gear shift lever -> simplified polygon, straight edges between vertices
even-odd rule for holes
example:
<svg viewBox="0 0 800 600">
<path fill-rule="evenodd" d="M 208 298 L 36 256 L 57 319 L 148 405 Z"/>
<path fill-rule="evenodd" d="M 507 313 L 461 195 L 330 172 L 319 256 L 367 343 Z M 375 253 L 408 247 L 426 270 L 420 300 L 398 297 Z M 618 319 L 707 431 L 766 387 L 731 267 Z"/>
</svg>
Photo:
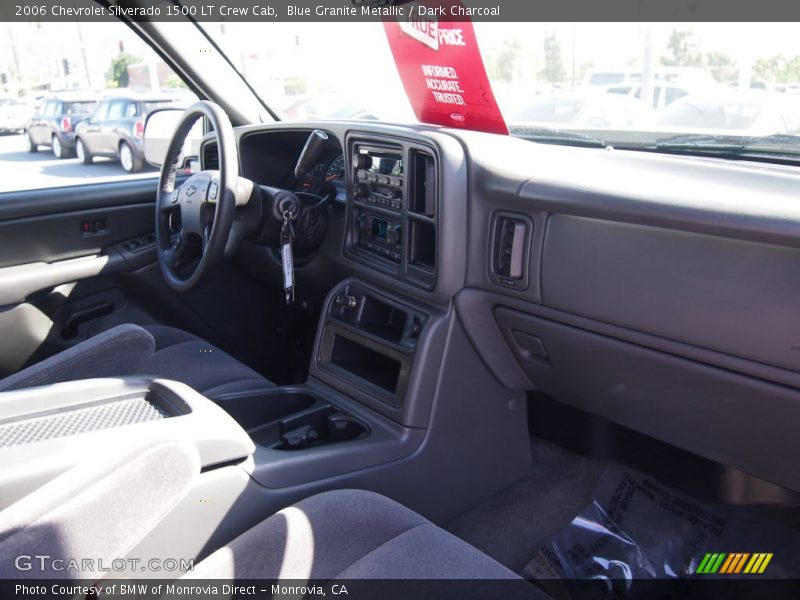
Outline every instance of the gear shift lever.
<svg viewBox="0 0 800 600">
<path fill-rule="evenodd" d="M 310 134 L 302 151 L 301 152 L 294 170 L 294 175 L 298 182 L 302 183 L 304 182 L 324 191 L 324 197 L 313 206 L 320 208 L 333 201 L 336 197 L 336 189 L 332 184 L 321 177 L 311 175 L 311 171 L 316 166 L 326 147 L 329 142 L 329 138 L 327 134 L 321 130 L 315 129 Z"/>
<path fill-rule="evenodd" d="M 299 156 L 294 172 L 295 178 L 299 181 L 318 179 L 310 176 L 310 171 L 313 169 L 322 153 L 328 140 L 328 135 L 321 130 L 315 129 L 311 133 L 304 147 Z"/>
</svg>

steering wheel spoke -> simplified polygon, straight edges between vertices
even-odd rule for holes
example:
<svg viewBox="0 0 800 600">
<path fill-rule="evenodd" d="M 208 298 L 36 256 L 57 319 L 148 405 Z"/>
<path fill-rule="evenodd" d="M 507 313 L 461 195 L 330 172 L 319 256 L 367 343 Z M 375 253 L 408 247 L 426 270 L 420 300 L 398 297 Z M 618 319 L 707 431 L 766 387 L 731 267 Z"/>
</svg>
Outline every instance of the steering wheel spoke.
<svg viewBox="0 0 800 600">
<path fill-rule="evenodd" d="M 167 249 L 163 254 L 165 261 L 172 270 L 178 271 L 180 267 L 179 251 L 172 249 Z"/>
<path fill-rule="evenodd" d="M 175 209 L 178 205 L 178 201 L 180 190 L 180 186 L 176 186 L 172 189 L 159 188 L 158 209 L 162 211 L 170 211 Z"/>
<path fill-rule="evenodd" d="M 207 245 L 209 244 L 212 229 L 213 225 L 212 223 L 207 223 L 203 229 L 203 232 L 201 238 L 201 249 L 202 253 L 205 253 Z"/>
<path fill-rule="evenodd" d="M 182 227 L 170 233 L 170 250 L 178 250 L 184 245 L 185 241 L 185 233 Z"/>
<path fill-rule="evenodd" d="M 186 242 L 184 230 L 182 228 L 170 234 L 170 246 L 164 253 L 165 260 L 166 260 L 170 267 L 177 271 L 182 267 L 185 262 L 185 257 L 187 242 Z"/>
</svg>

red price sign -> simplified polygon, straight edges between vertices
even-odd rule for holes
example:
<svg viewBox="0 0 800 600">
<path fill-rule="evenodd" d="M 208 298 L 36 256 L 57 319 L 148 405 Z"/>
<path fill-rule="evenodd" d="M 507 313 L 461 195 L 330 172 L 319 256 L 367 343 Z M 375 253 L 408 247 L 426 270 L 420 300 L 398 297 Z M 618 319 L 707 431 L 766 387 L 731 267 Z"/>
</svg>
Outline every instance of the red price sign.
<svg viewBox="0 0 800 600">
<path fill-rule="evenodd" d="M 449 22 L 437 20 L 436 12 L 450 14 L 448 4 L 442 12 L 421 3 L 407 5 L 412 14 L 402 21 L 384 21 L 384 27 L 393 56 L 407 95 L 419 121 L 446 126 L 495 133 L 508 134 L 508 129 L 495 99 L 478 46 L 473 26 L 469 21 Z"/>
</svg>

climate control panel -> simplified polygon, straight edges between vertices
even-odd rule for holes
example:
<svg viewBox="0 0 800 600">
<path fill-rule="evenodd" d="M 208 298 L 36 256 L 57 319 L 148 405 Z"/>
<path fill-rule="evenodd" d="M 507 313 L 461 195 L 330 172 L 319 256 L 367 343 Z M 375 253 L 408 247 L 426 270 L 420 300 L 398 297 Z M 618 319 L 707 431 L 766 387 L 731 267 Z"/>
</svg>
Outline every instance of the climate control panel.
<svg viewBox="0 0 800 600">
<path fill-rule="evenodd" d="M 399 263 L 402 251 L 402 225 L 399 219 L 394 219 L 380 214 L 376 214 L 364 208 L 357 208 L 354 213 L 354 227 L 357 245 L 362 248 L 385 258 Z"/>
</svg>

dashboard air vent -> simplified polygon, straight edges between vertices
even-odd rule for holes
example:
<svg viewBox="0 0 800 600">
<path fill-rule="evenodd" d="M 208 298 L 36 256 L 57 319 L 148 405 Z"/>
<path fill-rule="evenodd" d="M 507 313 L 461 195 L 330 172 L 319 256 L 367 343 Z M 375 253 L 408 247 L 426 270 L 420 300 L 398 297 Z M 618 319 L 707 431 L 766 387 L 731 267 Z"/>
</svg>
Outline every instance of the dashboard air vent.
<svg viewBox="0 0 800 600">
<path fill-rule="evenodd" d="M 218 148 L 216 142 L 205 144 L 203 151 L 202 162 L 202 170 L 219 170 L 219 161 Z"/>
<path fill-rule="evenodd" d="M 502 280 L 522 280 L 524 275 L 525 251 L 528 225 L 525 219 L 504 215 L 500 215 L 495 219 L 494 233 L 493 272 L 501 278 L 500 283 L 508 283 Z"/>
<path fill-rule="evenodd" d="M 425 152 L 415 150 L 412 155 L 413 169 L 413 182 L 409 200 L 409 210 L 432 218 L 435 212 L 436 196 L 436 171 L 433 157 Z"/>
</svg>

